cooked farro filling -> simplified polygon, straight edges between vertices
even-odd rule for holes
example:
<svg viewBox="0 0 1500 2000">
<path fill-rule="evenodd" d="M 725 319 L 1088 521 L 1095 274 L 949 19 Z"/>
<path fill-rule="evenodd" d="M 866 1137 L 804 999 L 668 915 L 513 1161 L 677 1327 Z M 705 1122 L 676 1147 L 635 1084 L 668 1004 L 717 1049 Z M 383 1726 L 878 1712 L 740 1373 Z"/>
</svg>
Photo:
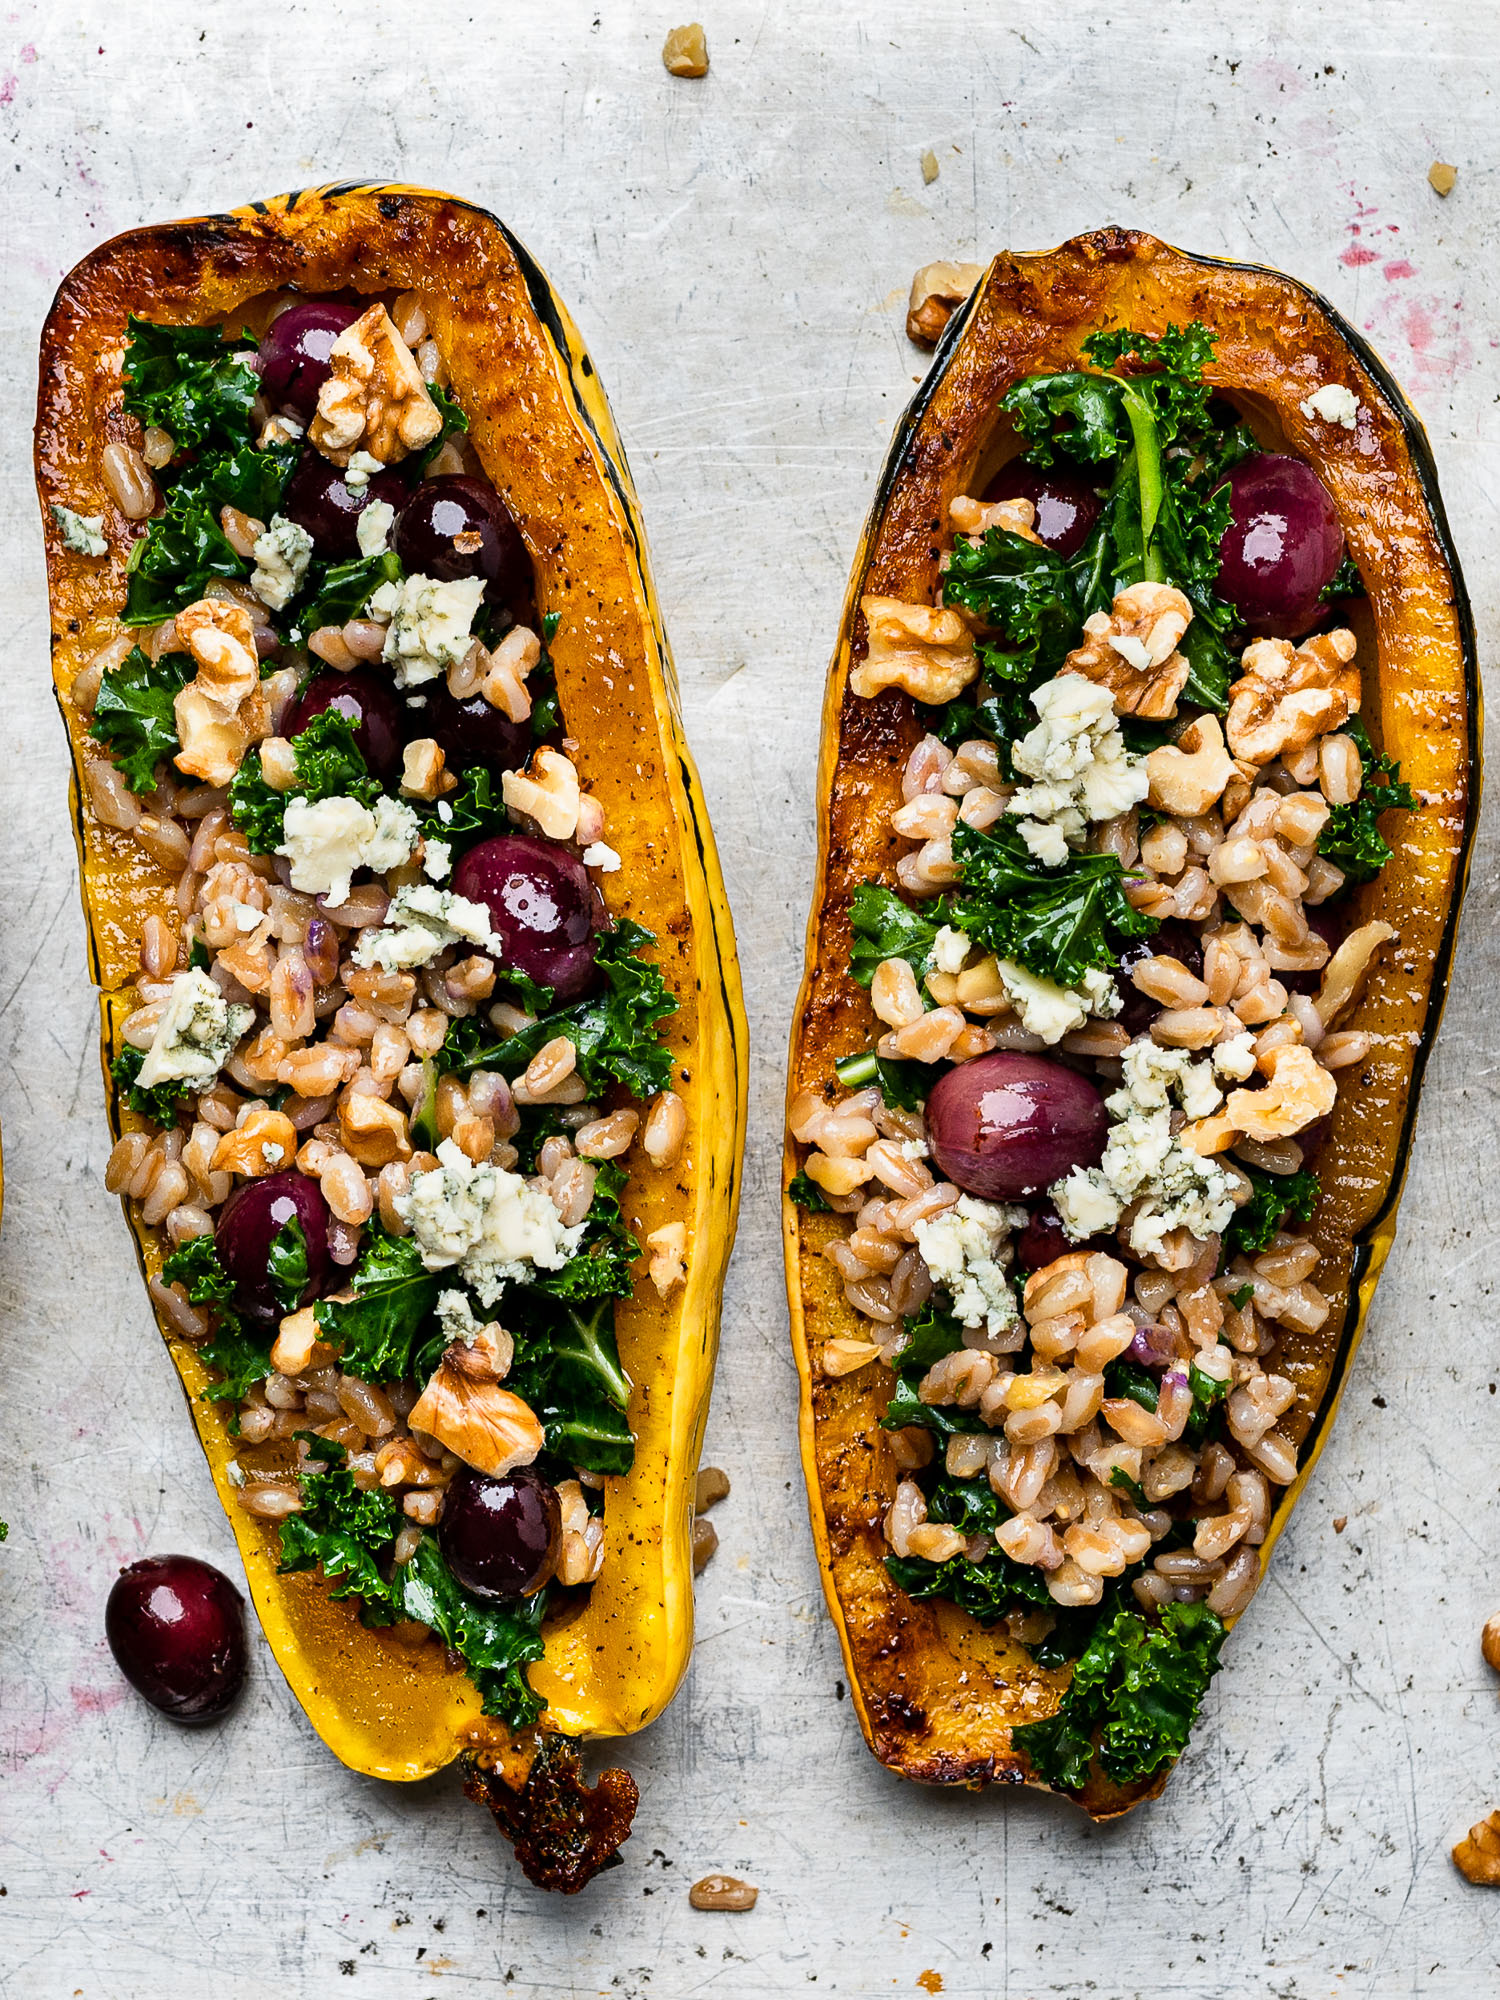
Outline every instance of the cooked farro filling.
<svg viewBox="0 0 1500 2000">
<path fill-rule="evenodd" d="M 1043 1778 L 1079 1789 L 1095 1751 L 1119 1783 L 1151 1775 L 1183 1748 L 1231 1618 L 1254 1594 L 1275 1492 L 1296 1477 L 1297 1449 L 1278 1424 L 1296 1397 L 1278 1362 L 1284 1332 L 1314 1332 L 1329 1314 L 1307 1225 L 1320 1198 L 1315 1156 L 1342 1077 L 1365 1061 L 1370 1036 L 1340 1024 L 1390 926 L 1346 919 L 1341 898 L 1391 858 L 1378 817 L 1417 801 L 1363 731 L 1356 640 L 1336 611 L 1361 590 L 1329 495 L 1305 462 L 1268 452 L 1201 378 L 1212 338 L 1198 325 L 1162 336 L 1095 335 L 1083 370 L 1022 380 L 1002 400 L 1021 449 L 979 498 L 958 497 L 937 605 L 864 597 L 866 644 L 849 677 L 858 699 L 897 685 L 923 704 L 928 728 L 904 767 L 899 890 L 867 882 L 854 896 L 852 966 L 885 1030 L 873 1048 L 838 1065 L 839 1093 L 799 1095 L 789 1121 L 806 1153 L 793 1198 L 851 1218 L 826 1248 L 865 1333 L 824 1343 L 825 1373 L 889 1370 L 887 1426 L 901 1478 L 884 1520 L 891 1576 L 913 1598 L 946 1598 L 1025 1645 L 1041 1665 L 1077 1664 L 1058 1713 L 1015 1733 Z M 1358 410 L 1345 389 L 1313 395 L 1309 414 L 1352 427 Z"/>
<path fill-rule="evenodd" d="M 670 1164 L 687 1123 L 658 1025 L 675 1007 L 638 924 L 607 919 L 595 878 L 620 867 L 599 802 L 582 789 L 556 692 L 526 543 L 472 451 L 417 295 L 383 299 L 280 297 L 261 338 L 132 320 L 124 361 L 125 409 L 143 425 L 143 443 L 106 446 L 104 477 L 139 531 L 119 630 L 74 685 L 99 750 L 86 771 L 93 809 L 176 877 L 175 916 L 146 921 L 137 996 L 112 1073 L 126 1105 L 146 1122 L 115 1147 L 106 1177 L 164 1235 L 169 1254 L 150 1290 L 172 1327 L 196 1346 L 242 1445 L 229 1473 L 247 1512 L 279 1523 L 284 1568 L 314 1569 L 406 1644 L 441 1641 L 469 1672 L 488 1712 L 519 1728 L 542 1709 L 526 1678 L 549 1606 L 600 1574 L 606 1477 L 628 1471 L 634 1449 L 612 1316 L 641 1252 L 621 1212 L 630 1149 Z M 649 1276 L 664 1294 L 683 1281 L 681 1230 L 652 1237 Z M 69 546 L 104 553 L 98 522 L 69 517 Z"/>
</svg>

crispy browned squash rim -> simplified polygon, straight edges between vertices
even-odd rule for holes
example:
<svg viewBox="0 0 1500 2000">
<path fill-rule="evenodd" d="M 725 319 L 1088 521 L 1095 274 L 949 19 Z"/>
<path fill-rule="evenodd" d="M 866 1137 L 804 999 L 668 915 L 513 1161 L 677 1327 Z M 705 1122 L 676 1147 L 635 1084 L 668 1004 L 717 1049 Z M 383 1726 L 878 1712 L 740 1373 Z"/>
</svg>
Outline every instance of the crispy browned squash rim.
<svg viewBox="0 0 1500 2000">
<path fill-rule="evenodd" d="M 949 498 L 994 440 L 999 394 L 1021 375 L 1072 365 L 1087 332 L 1126 320 L 1147 330 L 1200 318 L 1222 333 L 1225 311 L 1238 314 L 1226 351 L 1257 337 L 1276 366 L 1239 392 L 1265 444 L 1284 440 L 1328 479 L 1370 595 L 1372 618 L 1357 615 L 1369 724 L 1428 802 L 1386 833 L 1397 852 L 1381 878 L 1351 898 L 1361 920 L 1404 902 L 1406 932 L 1370 980 L 1354 1019 L 1412 1037 L 1402 1053 L 1378 1046 L 1358 1085 L 1342 1092 L 1333 1130 L 1317 1162 L 1325 1193 L 1314 1228 L 1326 1260 L 1318 1280 L 1335 1304 L 1329 1323 L 1282 1361 L 1298 1386 L 1299 1472 L 1275 1508 L 1264 1564 L 1326 1440 L 1393 1234 L 1423 1079 L 1446 991 L 1473 842 L 1480 786 L 1481 695 L 1474 625 L 1424 428 L 1368 341 L 1308 286 L 1256 265 L 1186 255 L 1142 233 L 1105 228 L 1041 254 L 1001 254 L 945 330 L 925 380 L 897 426 L 856 557 L 826 692 L 819 780 L 819 850 L 804 980 L 791 1042 L 787 1095 L 826 1083 L 836 1058 L 868 1045 L 874 1026 L 866 995 L 848 977 L 848 898 L 859 879 L 893 880 L 900 842 L 883 829 L 907 752 L 920 733 L 915 704 L 899 690 L 862 702 L 845 688 L 864 590 L 931 601 Z M 814 1538 L 862 1729 L 872 1752 L 893 1771 L 925 1783 L 1041 1783 L 1010 1742 L 1011 1726 L 1051 1712 L 1069 1670 L 1040 1671 L 1023 1651 L 947 1604 L 912 1602 L 884 1574 L 881 1523 L 896 1477 L 879 1421 L 889 1388 L 883 1369 L 830 1381 L 813 1371 L 811 1347 L 855 1322 L 821 1249 L 840 1219 L 805 1213 L 784 1196 L 783 1223 L 793 1340 L 802 1384 L 801 1441 Z M 1348 380 L 1374 412 L 1381 462 L 1404 489 L 1390 510 L 1405 533 L 1401 546 L 1350 513 L 1342 497 L 1359 473 L 1329 470 L 1344 448 L 1296 418 L 1296 401 L 1327 379 Z M 1078 1804 L 1104 1820 L 1161 1791 L 1168 1773 L 1122 1791 L 1096 1769 Z M 1291 331 L 1319 360 L 1319 376 L 1290 383 Z M 1403 707 L 1386 688 L 1386 646 L 1402 638 Z M 1433 685 L 1411 677 L 1424 619 L 1430 629 Z M 1235 395 L 1228 357 L 1210 376 Z M 800 1158 L 788 1134 L 784 1183 Z M 1273 408 L 1267 386 L 1277 376 L 1283 395 Z"/>
</svg>

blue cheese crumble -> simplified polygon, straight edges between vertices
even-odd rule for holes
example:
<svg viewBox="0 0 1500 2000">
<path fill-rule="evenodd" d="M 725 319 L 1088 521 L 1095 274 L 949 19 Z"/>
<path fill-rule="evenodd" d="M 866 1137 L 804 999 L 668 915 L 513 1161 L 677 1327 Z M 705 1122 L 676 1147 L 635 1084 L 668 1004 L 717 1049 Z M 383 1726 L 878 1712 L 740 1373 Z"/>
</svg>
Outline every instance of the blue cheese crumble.
<svg viewBox="0 0 1500 2000">
<path fill-rule="evenodd" d="M 1147 796 L 1148 780 L 1144 759 L 1132 757 L 1120 732 L 1110 691 L 1076 674 L 1063 674 L 1033 691 L 1030 697 L 1040 722 L 1013 746 L 1012 761 L 1017 772 L 1036 781 L 1013 794 L 1006 810 L 1019 819 L 1019 830 L 1030 851 L 1048 867 L 1063 863 L 1072 845 L 1081 842 L 1090 823 L 1109 820 L 1129 811 Z"/>
<path fill-rule="evenodd" d="M 1219 1108 L 1223 1098 L 1210 1062 L 1195 1060 L 1188 1050 L 1161 1048 L 1145 1038 L 1132 1044 L 1123 1057 L 1123 1087 L 1105 1101 L 1113 1120 L 1099 1168 L 1075 1168 L 1049 1190 L 1069 1239 L 1075 1242 L 1116 1228 L 1128 1206 L 1136 1206 L 1130 1228 L 1130 1247 L 1143 1258 L 1157 1252 L 1169 1231 L 1183 1227 L 1199 1242 L 1224 1230 L 1233 1214 L 1235 1181 L 1215 1159 L 1198 1155 L 1180 1144 L 1171 1129 L 1174 1100 L 1188 1119 L 1206 1118 Z"/>
<path fill-rule="evenodd" d="M 382 656 L 392 667 L 396 686 L 404 690 L 432 681 L 464 658 L 473 642 L 471 628 L 486 588 L 483 577 L 463 578 L 445 583 L 416 573 L 400 581 L 382 583 L 372 595 L 367 606 L 371 614 L 389 620 Z"/>
<path fill-rule="evenodd" d="M 1108 1018 L 1120 1012 L 1124 1002 L 1110 974 L 1095 967 L 1086 971 L 1078 988 L 1067 988 L 1032 972 L 1015 961 L 1000 960 L 997 967 L 1007 994 L 1024 1028 L 1050 1046 L 1091 1018 Z"/>
<path fill-rule="evenodd" d="M 136 1083 L 145 1090 L 167 1082 L 185 1081 L 200 1089 L 209 1086 L 241 1037 L 252 1024 L 256 1013 L 252 1007 L 229 1004 L 207 972 L 196 968 L 177 975 L 151 1045 L 144 1057 Z"/>
<path fill-rule="evenodd" d="M 269 526 L 253 545 L 255 567 L 250 578 L 250 585 L 256 596 L 272 611 L 282 611 L 297 592 L 305 578 L 313 551 L 313 538 L 303 527 L 280 515 L 274 515 Z"/>
<path fill-rule="evenodd" d="M 458 1270 L 485 1307 L 495 1306 L 507 1284 L 529 1280 L 536 1270 L 560 1270 L 576 1253 L 587 1225 L 564 1226 L 549 1193 L 503 1168 L 473 1164 L 450 1138 L 437 1147 L 438 1169 L 415 1175 L 408 1193 L 396 1200 L 397 1211 L 408 1224 L 427 1271 Z"/>
<path fill-rule="evenodd" d="M 378 965 L 389 973 L 424 966 L 449 945 L 466 940 L 499 960 L 503 955 L 503 941 L 491 932 L 488 908 L 483 905 L 425 882 L 400 888 L 390 906 L 384 928 L 363 930 L 353 954 L 354 964 L 366 968 Z"/>
<path fill-rule="evenodd" d="M 1027 1221 L 1026 1209 L 992 1204 L 962 1194 L 956 1204 L 930 1219 L 915 1223 L 916 1243 L 934 1281 L 949 1290 L 954 1315 L 965 1327 L 982 1328 L 995 1339 L 1018 1322 L 1019 1312 L 1008 1272 L 1012 1257 L 1009 1235 Z"/>
<path fill-rule="evenodd" d="M 346 902 L 350 893 L 352 874 L 360 867 L 383 873 L 408 861 L 419 839 L 419 823 L 411 806 L 382 795 L 371 810 L 347 795 L 312 801 L 296 795 L 288 800 L 284 815 L 284 841 L 275 852 L 290 861 L 290 886 L 304 893 L 325 895 L 334 906 Z"/>
<path fill-rule="evenodd" d="M 108 553 L 108 543 L 103 533 L 103 515 L 84 516 L 66 507 L 53 503 L 50 509 L 61 534 L 64 546 L 72 552 L 92 557 L 102 557 Z"/>
</svg>

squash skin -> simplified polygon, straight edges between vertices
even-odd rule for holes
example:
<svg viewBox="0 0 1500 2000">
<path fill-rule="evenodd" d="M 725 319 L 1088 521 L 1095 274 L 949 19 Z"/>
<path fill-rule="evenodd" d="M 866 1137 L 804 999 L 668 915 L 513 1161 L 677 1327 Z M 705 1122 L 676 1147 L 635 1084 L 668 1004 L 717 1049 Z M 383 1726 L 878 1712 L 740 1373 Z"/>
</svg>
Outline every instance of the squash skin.
<svg viewBox="0 0 1500 2000">
<path fill-rule="evenodd" d="M 631 1474 L 608 1480 L 605 1568 L 582 1614 L 551 1632 L 531 1679 L 548 1704 L 544 1727 L 574 1736 L 609 1737 L 639 1729 L 663 1711 L 685 1672 L 692 1644 L 691 1502 L 714 1365 L 723 1279 L 736 1218 L 745 1123 L 746 1035 L 732 925 L 697 774 L 680 729 L 675 672 L 653 588 L 633 484 L 599 379 L 570 318 L 533 259 L 494 216 L 444 194 L 381 184 L 346 183 L 280 197 L 223 215 L 130 232 L 92 252 L 64 280 L 42 336 L 35 461 L 47 549 L 55 688 L 75 760 L 71 794 L 92 977 L 100 987 L 106 1091 L 115 1136 L 142 1123 L 120 1104 L 107 1071 L 132 999 L 142 921 L 170 908 L 171 884 L 135 843 L 95 822 L 81 782 L 87 725 L 68 697 L 75 674 L 111 630 L 124 597 L 128 529 L 99 478 L 103 444 L 139 434 L 120 406 L 118 361 L 128 312 L 182 324 L 216 319 L 285 284 L 309 291 L 414 289 L 422 295 L 483 464 L 516 519 L 534 560 L 540 612 L 562 615 L 550 652 L 582 782 L 601 799 L 624 868 L 604 880 L 605 903 L 656 932 L 655 953 L 680 1009 L 665 1025 L 690 1123 L 681 1159 L 669 1170 L 632 1160 L 626 1207 L 638 1235 L 678 1218 L 689 1222 L 688 1284 L 662 1302 L 644 1276 L 615 1316 L 638 1450 Z M 199 1398 L 208 1376 L 195 1352 L 163 1326 L 271 1647 L 316 1730 L 345 1764 L 364 1774 L 408 1781 L 430 1775 L 465 1750 L 507 1754 L 506 1730 L 480 1713 L 477 1693 L 430 1645 L 417 1658 L 359 1622 L 312 1574 L 278 1575 L 278 1533 L 233 1504 L 226 1411 Z M 49 503 L 106 512 L 111 554 L 94 561 L 63 549 Z M 144 1274 L 158 1272 L 164 1249 L 157 1233 L 131 1221 Z"/>
<path fill-rule="evenodd" d="M 1382 915 L 1400 931 L 1347 1023 L 1373 1032 L 1377 1051 L 1340 1100 L 1316 1165 L 1325 1193 L 1312 1231 L 1325 1257 L 1318 1278 L 1334 1309 L 1318 1335 L 1287 1337 L 1281 1367 L 1299 1393 L 1285 1424 L 1300 1445 L 1298 1477 L 1280 1496 L 1262 1553 L 1263 1568 L 1327 1437 L 1392 1239 L 1423 1071 L 1440 1016 L 1479 804 L 1480 694 L 1473 624 L 1421 425 L 1368 345 L 1327 305 L 1299 283 L 1264 269 L 1190 257 L 1144 234 L 1104 229 L 1039 255 L 1000 255 L 947 328 L 930 373 L 897 429 L 856 558 L 826 689 L 818 789 L 820 837 L 804 982 L 791 1042 L 787 1099 L 830 1078 L 834 1061 L 870 1044 L 874 1015 L 848 972 L 850 894 L 862 879 L 895 884 L 895 861 L 908 845 L 888 830 L 906 756 L 922 732 L 913 702 L 898 690 L 865 702 L 846 691 L 850 662 L 864 643 L 858 601 L 866 591 L 930 603 L 937 581 L 949 498 L 974 491 L 1016 447 L 995 415 L 999 396 L 1021 376 L 1082 364 L 1082 341 L 1095 329 L 1123 325 L 1153 333 L 1200 318 L 1220 336 L 1208 378 L 1232 395 L 1266 446 L 1305 457 L 1330 489 L 1370 596 L 1350 620 L 1360 637 L 1367 725 L 1428 803 L 1384 827 L 1396 855 L 1376 881 L 1349 894 L 1354 922 Z M 880 1422 L 889 1380 L 878 1368 L 832 1381 L 813 1371 L 810 1347 L 858 1327 L 835 1270 L 817 1252 L 842 1223 L 783 1200 L 784 1239 L 793 1340 L 802 1386 L 800 1434 L 815 1544 L 865 1740 L 882 1764 L 916 1781 L 981 1786 L 992 1781 L 1043 1786 L 1011 1742 L 1011 1727 L 1051 1712 L 1069 1674 L 1041 1669 L 999 1632 L 988 1633 L 951 1604 L 909 1601 L 885 1573 L 882 1518 L 898 1478 Z M 1356 434 L 1302 416 L 1300 401 L 1328 382 L 1347 384 L 1367 408 Z M 1114 1786 L 1095 1768 L 1078 1804 L 1102 1821 L 1161 1791 L 1169 1772 L 1127 1789 Z M 799 1158 L 788 1133 L 785 1180 Z"/>
</svg>

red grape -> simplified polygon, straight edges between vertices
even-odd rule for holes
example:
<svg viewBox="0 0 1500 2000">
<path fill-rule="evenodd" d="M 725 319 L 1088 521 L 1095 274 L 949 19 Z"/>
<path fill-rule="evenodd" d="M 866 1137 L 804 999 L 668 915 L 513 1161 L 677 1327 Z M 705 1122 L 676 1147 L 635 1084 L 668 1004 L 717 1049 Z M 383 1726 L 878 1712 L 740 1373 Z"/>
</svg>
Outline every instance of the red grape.
<svg viewBox="0 0 1500 2000">
<path fill-rule="evenodd" d="M 486 905 L 493 931 L 505 944 L 503 964 L 555 989 L 560 1003 L 579 998 L 594 976 L 598 901 L 584 865 L 558 845 L 522 836 L 501 836 L 470 849 L 459 862 L 452 883 L 457 894 Z"/>
<path fill-rule="evenodd" d="M 1262 453 L 1241 462 L 1229 472 L 1231 522 L 1221 541 L 1217 591 L 1257 635 L 1294 639 L 1311 631 L 1327 613 L 1320 595 L 1339 568 L 1346 549 L 1333 499 L 1311 468 L 1297 458 Z"/>
<path fill-rule="evenodd" d="M 262 386 L 273 402 L 293 408 L 306 419 L 315 411 L 319 389 L 331 373 L 329 356 L 334 340 L 361 316 L 362 307 L 334 300 L 312 300 L 291 306 L 277 317 L 260 343 L 258 358 Z"/>
<path fill-rule="evenodd" d="M 315 717 L 331 708 L 354 724 L 355 741 L 371 773 L 386 780 L 401 766 L 403 741 L 421 732 L 407 727 L 407 718 L 390 685 L 368 671 L 346 673 L 324 672 L 311 679 L 294 699 L 282 721 L 281 734 L 289 739 L 302 732 Z"/>
<path fill-rule="evenodd" d="M 982 497 L 987 502 L 1016 498 L 1030 499 L 1036 511 L 1033 531 L 1042 543 L 1066 559 L 1076 555 L 1091 534 L 1102 508 L 1100 498 L 1086 480 L 1051 468 L 1033 467 L 1016 458 L 1006 465 L 988 485 Z"/>
<path fill-rule="evenodd" d="M 968 1193 L 993 1201 L 1010 1201 L 1039 1193 L 1077 1166 L 1091 1167 L 1101 1159 L 1109 1123 L 1099 1091 L 1084 1076 L 1060 1063 L 1034 1055 L 999 1051 L 959 1065 L 942 1076 L 927 1097 L 925 1116 L 933 1159 L 942 1175 Z"/>
<path fill-rule="evenodd" d="M 105 1610 L 106 1641 L 123 1675 L 149 1703 L 173 1719 L 188 1723 L 204 1723 L 224 1715 L 240 1692 L 247 1667 L 242 1595 L 222 1572 L 198 1559 L 180 1554 L 143 1559 L 122 1570 L 110 1591 Z"/>
<path fill-rule="evenodd" d="M 247 1319 L 266 1327 L 281 1317 L 285 1308 L 271 1281 L 268 1261 L 273 1242 L 281 1228 L 295 1219 L 301 1224 L 307 1247 L 308 1282 L 300 1304 L 322 1296 L 330 1268 L 327 1240 L 328 1209 L 318 1182 L 299 1172 L 288 1171 L 245 1182 L 226 1202 L 219 1215 L 215 1233 L 215 1245 L 219 1260 L 235 1287 L 235 1303 Z"/>
<path fill-rule="evenodd" d="M 459 1584 L 481 1599 L 514 1599 L 535 1592 L 553 1573 L 561 1541 L 561 1512 L 556 1490 L 529 1467 L 496 1479 L 464 1465 L 447 1488 L 438 1542 Z"/>
</svg>

